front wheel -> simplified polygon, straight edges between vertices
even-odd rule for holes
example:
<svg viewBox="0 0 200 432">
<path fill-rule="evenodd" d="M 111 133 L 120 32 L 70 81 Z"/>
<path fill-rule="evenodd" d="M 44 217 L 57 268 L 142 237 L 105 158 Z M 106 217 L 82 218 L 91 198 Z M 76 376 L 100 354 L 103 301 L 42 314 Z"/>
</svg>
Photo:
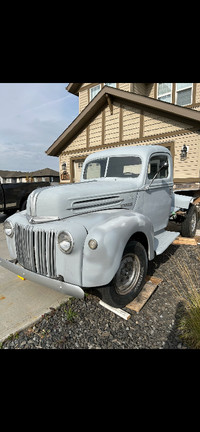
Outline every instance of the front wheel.
<svg viewBox="0 0 200 432">
<path fill-rule="evenodd" d="M 134 299 L 139 293 L 143 287 L 145 281 L 145 277 L 147 272 L 148 263 L 146 250 L 142 244 L 136 241 L 131 241 L 126 247 L 118 270 L 116 274 L 111 282 L 108 286 L 101 289 L 102 300 L 108 304 L 114 307 L 124 307 Z"/>
</svg>

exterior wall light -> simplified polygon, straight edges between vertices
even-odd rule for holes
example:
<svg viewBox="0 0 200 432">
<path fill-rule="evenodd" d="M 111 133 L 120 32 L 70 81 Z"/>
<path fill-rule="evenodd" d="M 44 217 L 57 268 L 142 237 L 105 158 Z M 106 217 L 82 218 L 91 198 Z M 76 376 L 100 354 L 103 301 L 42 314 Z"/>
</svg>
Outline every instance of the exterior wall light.
<svg viewBox="0 0 200 432">
<path fill-rule="evenodd" d="M 187 158 L 187 154 L 188 150 L 187 146 L 184 144 L 181 150 L 181 155 L 180 153 L 181 160 L 185 160 Z"/>
</svg>

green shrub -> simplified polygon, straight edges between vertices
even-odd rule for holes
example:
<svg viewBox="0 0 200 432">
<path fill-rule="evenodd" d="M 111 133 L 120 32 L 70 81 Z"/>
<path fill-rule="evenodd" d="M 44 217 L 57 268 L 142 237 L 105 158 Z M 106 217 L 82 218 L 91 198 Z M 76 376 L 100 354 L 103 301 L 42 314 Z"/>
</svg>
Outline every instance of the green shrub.
<svg viewBox="0 0 200 432">
<path fill-rule="evenodd" d="M 190 304 L 186 309 L 182 317 L 180 318 L 179 322 L 178 327 L 181 333 L 181 335 L 180 336 L 187 345 L 192 348 L 200 349 L 200 305 L 196 306 L 194 306 L 193 302 L 192 298 Z M 200 294 L 199 296 L 199 304 L 200 302 Z"/>
<path fill-rule="evenodd" d="M 182 261 L 178 260 L 171 256 L 172 261 L 175 267 L 175 272 L 173 268 L 173 280 L 172 284 L 174 287 L 185 307 L 181 315 L 178 320 L 178 328 L 180 332 L 180 337 L 189 347 L 193 348 L 200 349 L 200 288 L 199 267 L 198 262 L 200 262 L 200 249 L 197 247 L 197 264 L 192 262 L 190 260 L 186 250 L 183 251 L 185 256 Z"/>
</svg>

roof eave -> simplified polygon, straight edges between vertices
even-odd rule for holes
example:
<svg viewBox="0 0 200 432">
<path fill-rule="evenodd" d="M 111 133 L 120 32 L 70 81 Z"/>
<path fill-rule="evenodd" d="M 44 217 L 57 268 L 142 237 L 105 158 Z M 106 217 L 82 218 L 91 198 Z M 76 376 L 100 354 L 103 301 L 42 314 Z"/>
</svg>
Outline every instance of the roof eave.
<svg viewBox="0 0 200 432">
<path fill-rule="evenodd" d="M 79 95 L 79 90 L 81 86 L 84 83 L 69 83 L 67 87 L 66 88 L 67 91 L 77 96 Z"/>
<path fill-rule="evenodd" d="M 67 142 L 69 141 L 80 133 L 82 129 L 84 129 L 91 120 L 92 117 L 96 115 L 98 111 L 100 111 L 107 102 L 104 89 L 97 94 L 97 95 L 86 107 L 74 120 L 64 131 L 50 147 L 46 151 L 47 155 L 54 156 L 59 156 L 62 151 L 63 147 L 65 144 L 65 138 L 67 138 Z"/>
</svg>

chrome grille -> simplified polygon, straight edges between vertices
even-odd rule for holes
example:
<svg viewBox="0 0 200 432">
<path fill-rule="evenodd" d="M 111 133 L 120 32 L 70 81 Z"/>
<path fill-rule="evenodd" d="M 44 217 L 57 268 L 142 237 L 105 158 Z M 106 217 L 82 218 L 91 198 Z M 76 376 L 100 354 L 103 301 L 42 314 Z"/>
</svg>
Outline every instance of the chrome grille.
<svg viewBox="0 0 200 432">
<path fill-rule="evenodd" d="M 17 257 L 19 264 L 25 268 L 36 273 L 53 278 L 57 276 L 56 271 L 56 252 L 55 237 L 55 233 L 51 230 L 47 232 L 43 230 L 38 231 L 34 231 L 33 227 L 28 226 L 24 227 L 17 224 L 15 226 L 15 238 Z"/>
</svg>

